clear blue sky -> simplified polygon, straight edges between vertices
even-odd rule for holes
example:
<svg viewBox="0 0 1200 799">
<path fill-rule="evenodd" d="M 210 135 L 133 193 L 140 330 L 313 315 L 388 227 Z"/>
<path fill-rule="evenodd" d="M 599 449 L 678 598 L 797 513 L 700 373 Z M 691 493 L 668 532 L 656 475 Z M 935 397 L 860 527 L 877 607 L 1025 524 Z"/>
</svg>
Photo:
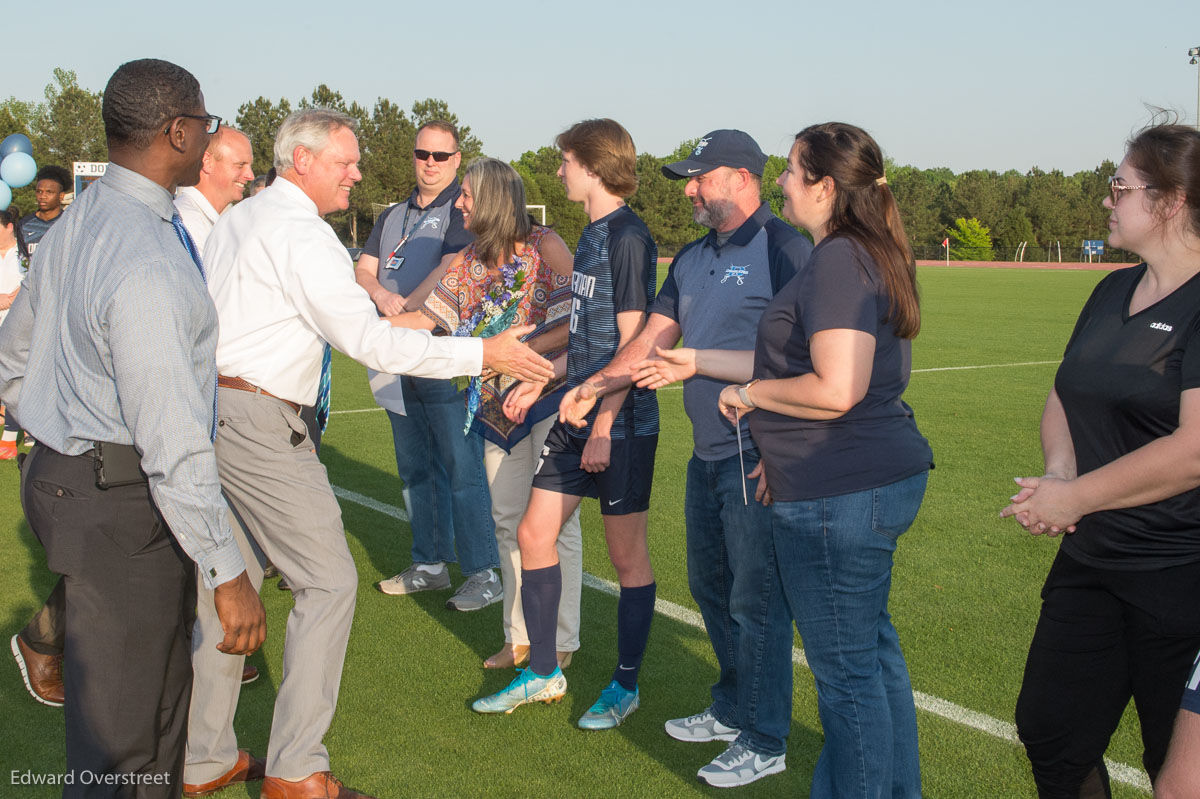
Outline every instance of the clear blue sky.
<svg viewBox="0 0 1200 799">
<path fill-rule="evenodd" d="M 233 119 L 240 104 L 260 96 L 297 100 L 322 82 L 370 108 L 381 95 L 407 109 L 417 98 L 440 97 L 481 139 L 487 153 L 508 159 L 551 142 L 558 131 L 582 117 L 612 116 L 630 129 L 639 150 L 666 155 L 681 141 L 720 127 L 739 127 L 753 134 L 768 153 L 784 154 L 794 133 L 806 124 L 837 119 L 867 127 L 896 162 L 932 167 L 1078 171 L 1121 156 L 1125 138 L 1149 119 L 1147 104 L 1177 110 L 1187 123 L 1195 123 L 1198 67 L 1188 65 L 1187 48 L 1200 45 L 1200 4 L 1194 0 L 976 3 L 776 0 L 674 3 L 636 1 L 496 3 L 467 0 L 452 3 L 312 2 L 258 4 L 212 0 L 188 8 L 117 0 L 105 3 L 67 1 L 17 4 L 5 17 L 3 44 L 7 64 L 0 97 L 39 100 L 55 66 L 73 69 L 84 87 L 99 91 L 120 62 L 150 56 L 169 59 L 190 69 L 200 80 L 210 112 Z M 64 47 L 53 46 L 46 32 L 56 29 Z"/>
</svg>

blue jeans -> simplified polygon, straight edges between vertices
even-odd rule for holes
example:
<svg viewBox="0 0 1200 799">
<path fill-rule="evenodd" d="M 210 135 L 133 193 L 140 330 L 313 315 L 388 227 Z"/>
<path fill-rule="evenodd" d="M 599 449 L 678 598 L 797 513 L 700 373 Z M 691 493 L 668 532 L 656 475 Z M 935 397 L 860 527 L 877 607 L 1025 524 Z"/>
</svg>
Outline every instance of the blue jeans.
<svg viewBox="0 0 1200 799">
<path fill-rule="evenodd" d="M 412 532 L 412 559 L 415 564 L 458 561 L 463 575 L 469 575 L 500 565 L 491 512 L 490 496 L 483 465 L 483 438 L 473 433 L 464 436 L 465 409 L 463 393 L 455 390 L 452 381 L 401 376 L 407 416 L 388 412 L 393 434 L 398 472 L 408 492 L 408 510 Z"/>
<path fill-rule="evenodd" d="M 791 619 L 781 590 L 771 532 L 771 512 L 754 499 L 756 481 L 744 481 L 748 504 L 743 501 L 743 484 L 737 456 L 715 461 L 705 461 L 693 456 L 688 463 L 685 506 L 689 587 L 701 613 L 720 668 L 719 681 L 711 687 L 713 715 L 724 724 L 742 729 L 739 741 L 759 753 L 773 755 L 785 752 L 791 717 L 793 664 Z M 745 456 L 745 473 L 751 472 L 759 460 L 756 452 Z"/>
<path fill-rule="evenodd" d="M 916 716 L 909 676 L 897 634 L 887 610 L 894 550 L 898 539 L 915 518 L 925 491 L 927 471 L 875 489 L 819 499 L 776 503 L 772 507 L 776 551 L 788 605 L 794 616 L 816 684 L 825 742 L 814 771 L 811 793 L 812 799 L 876 797 L 918 799 L 921 795 Z"/>
</svg>

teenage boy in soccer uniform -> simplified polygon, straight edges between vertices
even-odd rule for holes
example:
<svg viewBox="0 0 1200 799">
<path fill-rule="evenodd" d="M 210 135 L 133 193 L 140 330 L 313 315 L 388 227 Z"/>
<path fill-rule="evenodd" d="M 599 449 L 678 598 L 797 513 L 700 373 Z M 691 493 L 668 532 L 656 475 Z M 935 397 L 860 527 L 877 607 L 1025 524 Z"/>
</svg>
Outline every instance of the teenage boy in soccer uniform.
<svg viewBox="0 0 1200 799">
<path fill-rule="evenodd" d="M 557 700 L 566 693 L 566 680 L 557 665 L 555 635 L 562 578 L 554 542 L 561 526 L 585 496 L 599 498 L 609 552 L 621 585 L 618 607 L 618 660 L 611 682 L 577 724 L 585 730 L 615 728 L 639 706 L 637 679 L 651 624 L 656 589 L 647 546 L 647 518 L 658 429 L 658 410 L 654 391 L 633 388 L 608 393 L 577 428 L 558 420 L 546 440 L 526 512 L 517 533 L 522 555 L 522 600 L 531 649 L 530 665 L 504 690 L 475 702 L 472 708 L 481 713 L 507 713 L 528 702 Z M 611 119 L 581 121 L 560 135 L 556 142 L 563 154 L 559 173 L 569 200 L 582 203 L 590 221 L 580 237 L 574 262 L 572 311 L 566 365 L 568 385 L 575 386 L 605 366 L 641 330 L 656 287 L 657 249 L 647 227 L 623 202 L 636 190 L 636 152 L 628 132 Z M 534 387 L 523 401 L 532 403 L 541 387 Z"/>
</svg>

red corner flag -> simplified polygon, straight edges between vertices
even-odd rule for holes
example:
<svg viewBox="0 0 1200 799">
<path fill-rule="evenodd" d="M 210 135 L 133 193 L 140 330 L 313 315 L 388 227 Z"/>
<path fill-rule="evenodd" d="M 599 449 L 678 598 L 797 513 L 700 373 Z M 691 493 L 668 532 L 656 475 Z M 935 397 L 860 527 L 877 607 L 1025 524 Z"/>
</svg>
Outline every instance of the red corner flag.
<svg viewBox="0 0 1200 799">
<path fill-rule="evenodd" d="M 944 247 L 948 247 L 948 237 L 945 237 L 943 241 L 940 246 Z"/>
</svg>

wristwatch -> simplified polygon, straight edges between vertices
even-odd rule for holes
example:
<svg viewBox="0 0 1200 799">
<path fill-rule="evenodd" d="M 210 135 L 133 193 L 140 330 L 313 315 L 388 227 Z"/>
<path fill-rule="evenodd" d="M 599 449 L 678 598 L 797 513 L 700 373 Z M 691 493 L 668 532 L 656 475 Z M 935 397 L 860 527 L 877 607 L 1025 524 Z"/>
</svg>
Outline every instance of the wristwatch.
<svg viewBox="0 0 1200 799">
<path fill-rule="evenodd" d="M 748 408 L 755 408 L 757 407 L 753 401 L 749 398 L 748 390 L 751 386 L 760 381 L 760 379 L 754 379 L 744 385 L 737 388 L 737 394 L 741 402 Z"/>
</svg>

